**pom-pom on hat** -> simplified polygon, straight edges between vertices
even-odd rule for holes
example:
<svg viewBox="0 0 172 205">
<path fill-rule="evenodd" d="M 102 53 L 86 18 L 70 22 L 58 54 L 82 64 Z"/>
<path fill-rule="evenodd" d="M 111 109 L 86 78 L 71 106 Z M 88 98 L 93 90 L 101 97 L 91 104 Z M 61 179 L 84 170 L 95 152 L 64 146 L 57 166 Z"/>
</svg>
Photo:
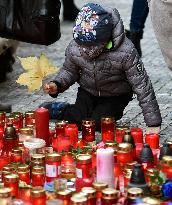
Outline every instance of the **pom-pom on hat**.
<svg viewBox="0 0 172 205">
<path fill-rule="evenodd" d="M 73 37 L 76 42 L 81 45 L 89 46 L 90 45 L 99 44 L 103 42 L 107 42 L 110 40 L 112 31 L 112 24 L 113 26 L 112 19 L 112 15 L 109 13 L 103 8 L 100 5 L 92 3 L 87 4 L 81 8 L 81 10 L 78 14 L 77 18 L 76 19 L 75 25 L 73 28 Z"/>
</svg>

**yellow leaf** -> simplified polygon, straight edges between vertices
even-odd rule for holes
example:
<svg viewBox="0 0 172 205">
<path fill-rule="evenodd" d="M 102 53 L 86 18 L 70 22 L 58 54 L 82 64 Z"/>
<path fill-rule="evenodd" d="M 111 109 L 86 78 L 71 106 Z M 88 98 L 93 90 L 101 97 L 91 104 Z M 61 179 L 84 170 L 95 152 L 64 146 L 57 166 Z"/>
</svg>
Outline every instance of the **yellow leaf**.
<svg viewBox="0 0 172 205">
<path fill-rule="evenodd" d="M 42 85 L 42 81 L 44 78 L 45 77 L 51 74 L 57 73 L 58 69 L 51 64 L 48 59 L 44 54 L 40 54 L 42 55 L 39 58 L 35 57 L 31 57 L 21 58 L 19 57 L 21 64 L 26 72 L 20 75 L 16 82 L 20 84 L 20 85 L 24 85 L 28 87 L 28 91 L 31 92 L 36 91 L 34 90 L 39 90 Z"/>
<path fill-rule="evenodd" d="M 22 66 L 24 69 L 25 70 L 27 71 L 35 69 L 38 67 L 38 58 L 36 57 L 30 57 L 24 58 L 18 57 L 20 61 Z"/>
</svg>

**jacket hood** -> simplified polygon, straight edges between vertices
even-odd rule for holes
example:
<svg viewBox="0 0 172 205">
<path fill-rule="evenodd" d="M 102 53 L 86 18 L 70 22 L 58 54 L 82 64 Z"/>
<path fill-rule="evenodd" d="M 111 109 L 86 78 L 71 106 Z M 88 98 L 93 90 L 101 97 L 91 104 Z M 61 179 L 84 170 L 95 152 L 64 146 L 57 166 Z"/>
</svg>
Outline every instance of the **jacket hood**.
<svg viewBox="0 0 172 205">
<path fill-rule="evenodd" d="M 106 8 L 106 9 L 108 12 L 109 13 L 112 15 L 113 26 L 112 31 L 112 36 L 113 46 L 114 44 L 113 49 L 117 49 L 121 44 L 124 40 L 125 37 L 124 28 L 123 22 L 117 9 L 116 8 L 112 9 Z"/>
</svg>

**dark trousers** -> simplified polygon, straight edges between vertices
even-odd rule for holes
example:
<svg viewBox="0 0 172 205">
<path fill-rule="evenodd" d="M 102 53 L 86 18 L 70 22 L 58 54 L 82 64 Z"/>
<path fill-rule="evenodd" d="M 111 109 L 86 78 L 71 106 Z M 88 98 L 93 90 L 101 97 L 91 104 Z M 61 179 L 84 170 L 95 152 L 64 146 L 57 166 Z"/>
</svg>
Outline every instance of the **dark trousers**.
<svg viewBox="0 0 172 205">
<path fill-rule="evenodd" d="M 69 123 L 76 123 L 81 129 L 81 124 L 83 119 L 89 118 L 94 119 L 96 122 L 96 130 L 100 130 L 100 125 L 101 117 L 106 116 L 112 116 L 116 119 L 114 120 L 118 120 L 123 116 L 123 112 L 125 108 L 132 99 L 132 94 L 128 94 L 119 96 L 107 97 L 97 97 L 80 88 L 78 90 L 77 98 L 75 104 L 72 104 L 68 105 L 63 113 L 63 119 L 69 121 Z"/>
<path fill-rule="evenodd" d="M 130 31 L 133 32 L 143 32 L 144 26 L 145 26 L 145 22 L 149 12 L 149 9 L 147 0 L 133 0 L 132 12 L 131 14 L 130 27 Z"/>
</svg>

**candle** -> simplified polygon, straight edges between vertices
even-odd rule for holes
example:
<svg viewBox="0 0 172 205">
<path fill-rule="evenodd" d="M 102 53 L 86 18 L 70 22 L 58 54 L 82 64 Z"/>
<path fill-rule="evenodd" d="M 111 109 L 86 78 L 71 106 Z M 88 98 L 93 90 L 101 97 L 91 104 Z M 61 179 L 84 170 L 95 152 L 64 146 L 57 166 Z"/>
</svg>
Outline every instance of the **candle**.
<svg viewBox="0 0 172 205">
<path fill-rule="evenodd" d="M 0 120 L 1 122 L 5 122 L 6 115 L 5 112 L 0 111 Z"/>
<path fill-rule="evenodd" d="M 97 182 L 102 182 L 107 183 L 109 187 L 114 187 L 114 150 L 112 148 L 108 148 L 104 149 L 101 148 L 97 150 Z"/>
<path fill-rule="evenodd" d="M 96 189 L 95 189 L 91 187 L 83 187 L 81 191 L 82 191 L 82 193 L 86 194 L 88 199 L 88 205 L 95 205 L 96 203 Z"/>
<path fill-rule="evenodd" d="M 61 120 L 60 122 L 59 120 L 56 124 L 56 136 L 61 135 L 63 135 L 64 137 L 65 133 L 65 128 L 67 124 L 67 121 Z"/>
<path fill-rule="evenodd" d="M 116 204 L 118 200 L 119 195 L 119 191 L 116 190 L 111 188 L 107 188 L 103 190 L 102 193 L 102 199 L 101 204 L 104 205 L 109 205 Z"/>
<path fill-rule="evenodd" d="M 11 189 L 9 188 L 0 188 L 0 204 L 3 205 L 10 205 L 12 202 L 11 193 Z"/>
<path fill-rule="evenodd" d="M 51 154 L 47 154 L 46 157 L 46 181 L 49 182 L 53 181 L 60 176 L 61 162 L 61 155 L 57 153 L 49 153 Z"/>
<path fill-rule="evenodd" d="M 30 185 L 30 170 L 28 165 L 24 164 L 20 164 L 18 167 L 18 173 L 19 179 L 29 185 Z"/>
<path fill-rule="evenodd" d="M 63 205 L 70 205 L 70 199 L 72 195 L 72 191 L 65 189 L 66 190 L 58 191 L 56 194 L 57 199 L 59 199 L 63 200 Z"/>
<path fill-rule="evenodd" d="M 25 126 L 32 125 L 36 124 L 35 123 L 35 113 L 33 111 L 29 111 L 25 113 Z"/>
<path fill-rule="evenodd" d="M 133 136 L 135 144 L 136 143 L 143 143 L 143 132 L 141 128 L 131 128 L 130 131 L 132 136 Z"/>
<path fill-rule="evenodd" d="M 12 149 L 12 150 L 10 159 L 12 163 L 22 163 L 22 150 L 18 149 L 19 148 L 16 148 Z"/>
<path fill-rule="evenodd" d="M 95 141 L 95 120 L 89 119 L 85 120 L 82 120 L 82 139 L 87 142 L 91 142 Z"/>
<path fill-rule="evenodd" d="M 39 186 L 43 187 L 45 182 L 45 168 L 40 166 L 34 166 L 32 169 L 32 175 L 31 173 L 32 182 L 32 186 L 34 187 Z"/>
<path fill-rule="evenodd" d="M 172 178 L 172 156 L 164 156 L 162 159 L 162 167 L 161 168 L 162 172 L 164 172 L 167 178 L 170 179 Z"/>
<path fill-rule="evenodd" d="M 17 197 L 18 195 L 19 178 L 18 175 L 14 174 L 11 174 L 4 176 L 4 187 L 7 187 L 11 189 L 11 192 L 12 196 Z"/>
<path fill-rule="evenodd" d="M 42 107 L 40 108 L 38 108 L 35 112 L 35 121 L 36 133 L 36 137 L 39 138 L 40 138 L 46 141 L 47 146 L 48 146 L 49 140 L 49 113 L 48 109 L 46 109 Z"/>
<path fill-rule="evenodd" d="M 114 141 L 115 135 L 114 137 L 115 132 L 114 134 L 115 125 L 115 121 L 113 117 L 103 117 L 101 120 L 101 128 L 102 140 L 103 142 L 110 141 Z"/>
<path fill-rule="evenodd" d="M 154 133 L 150 134 L 146 134 L 145 137 L 145 143 L 150 145 L 151 149 L 158 149 L 159 147 L 159 135 Z"/>
<path fill-rule="evenodd" d="M 129 163 L 133 161 L 133 155 L 132 148 L 132 144 L 128 143 L 120 143 L 118 147 L 119 149 L 117 152 L 117 162 L 122 165 L 126 165 L 124 164 Z"/>
<path fill-rule="evenodd" d="M 30 202 L 31 188 L 27 187 L 20 187 L 19 190 L 18 198 L 24 201 L 25 202 Z"/>
<path fill-rule="evenodd" d="M 46 205 L 46 194 L 44 189 L 39 187 L 35 188 L 34 187 L 31 191 L 31 199 L 32 205 Z"/>
<path fill-rule="evenodd" d="M 106 188 L 108 188 L 108 184 L 99 182 L 94 182 L 93 184 L 93 188 L 97 189 L 96 190 L 97 203 L 98 202 L 99 202 L 102 197 L 102 191 Z"/>
<path fill-rule="evenodd" d="M 78 128 L 76 124 L 68 124 L 65 128 L 65 135 L 69 136 L 70 138 L 71 145 L 74 146 L 78 140 Z"/>
<path fill-rule="evenodd" d="M 4 132 L 5 123 L 1 121 L 0 122 L 0 140 L 4 139 L 3 138 Z"/>
<path fill-rule="evenodd" d="M 82 195 L 78 194 L 77 196 L 77 194 L 71 197 L 71 205 L 89 205 L 87 204 L 88 202 L 87 198 Z"/>
</svg>

